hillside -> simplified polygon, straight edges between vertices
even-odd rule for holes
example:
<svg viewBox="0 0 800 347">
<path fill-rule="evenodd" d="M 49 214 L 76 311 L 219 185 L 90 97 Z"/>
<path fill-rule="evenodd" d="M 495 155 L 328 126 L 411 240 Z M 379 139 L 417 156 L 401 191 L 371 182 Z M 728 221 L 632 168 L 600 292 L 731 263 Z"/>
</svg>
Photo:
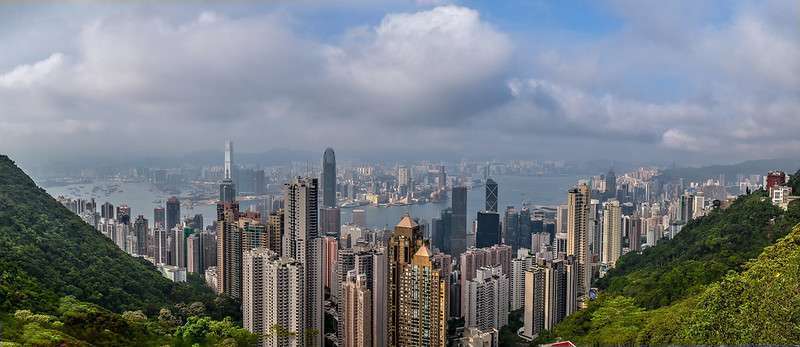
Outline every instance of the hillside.
<svg viewBox="0 0 800 347">
<path fill-rule="evenodd" d="M 745 175 L 758 174 L 762 175 L 768 171 L 777 170 L 783 170 L 789 173 L 788 170 L 800 167 L 800 160 L 786 158 L 782 159 L 771 159 L 751 160 L 729 165 L 715 165 L 700 167 L 694 167 L 672 168 L 664 170 L 658 179 L 665 182 L 682 178 L 689 181 L 696 181 L 719 176 L 724 175 L 728 181 L 734 180 L 737 175 L 741 174 Z"/>
<path fill-rule="evenodd" d="M 730 208 L 712 214 L 688 225 L 675 239 L 660 244 L 640 254 L 630 254 L 623 257 L 619 267 L 597 284 L 604 290 L 599 299 L 591 303 L 590 307 L 571 316 L 557 326 L 552 333 L 542 337 L 541 342 L 548 341 L 556 336 L 583 344 L 698 344 L 797 343 L 800 339 L 800 315 L 796 309 L 800 303 L 800 222 L 800 202 L 793 202 L 786 212 L 772 207 L 765 199 L 764 191 L 739 198 Z"/>
</svg>

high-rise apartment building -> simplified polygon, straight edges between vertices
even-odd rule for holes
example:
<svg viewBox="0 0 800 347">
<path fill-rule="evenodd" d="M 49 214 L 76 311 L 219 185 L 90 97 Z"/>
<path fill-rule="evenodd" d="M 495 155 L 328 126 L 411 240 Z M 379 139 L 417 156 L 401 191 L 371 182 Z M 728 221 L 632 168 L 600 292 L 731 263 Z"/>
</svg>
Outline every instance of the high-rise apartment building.
<svg viewBox="0 0 800 347">
<path fill-rule="evenodd" d="M 356 276 L 364 276 L 364 286 L 370 291 L 372 312 L 370 315 L 372 319 L 372 342 L 374 346 L 386 346 L 387 310 L 387 260 L 385 250 L 381 247 L 359 245 L 352 248 L 340 249 L 337 255 L 335 282 L 344 283 L 347 279 L 348 274 L 353 271 Z M 343 288 L 338 287 L 330 293 L 336 298 L 338 303 L 337 308 L 338 321 L 345 322 L 345 308 Z M 345 324 L 338 325 L 337 336 L 340 345 L 344 345 Z"/>
<path fill-rule="evenodd" d="M 576 188 L 569 190 L 567 201 L 568 211 L 567 222 L 567 256 L 572 256 L 575 260 L 575 265 L 577 272 L 577 282 L 578 298 L 587 298 L 591 283 L 591 264 L 588 245 L 589 241 L 589 217 L 590 189 L 584 182 Z"/>
<path fill-rule="evenodd" d="M 237 221 L 239 217 L 239 206 L 238 202 L 218 202 L 217 207 L 217 276 L 217 293 L 225 294 L 234 298 L 241 298 L 241 275 L 243 242 L 242 233 L 238 230 Z"/>
<path fill-rule="evenodd" d="M 322 177 L 321 177 L 323 189 L 322 195 L 323 199 L 323 207 L 337 207 L 336 186 L 337 185 L 336 180 L 336 162 L 334 150 L 331 148 L 327 148 L 324 152 L 322 163 Z"/>
<path fill-rule="evenodd" d="M 603 214 L 603 241 L 602 262 L 613 268 L 617 260 L 622 254 L 622 218 L 619 200 L 613 199 L 605 203 Z"/>
<path fill-rule="evenodd" d="M 282 250 L 284 257 L 298 260 L 303 263 L 306 279 L 304 286 L 306 290 L 306 323 L 308 331 L 315 333 L 313 336 L 309 336 L 309 343 L 316 346 L 322 346 L 324 334 L 323 317 L 323 277 L 322 270 L 323 246 L 319 231 L 318 201 L 319 187 L 317 178 L 304 178 L 298 177 L 285 185 L 285 199 L 284 234 Z"/>
<path fill-rule="evenodd" d="M 269 235 L 269 243 L 268 248 L 278 254 L 282 254 L 282 240 L 284 232 L 285 221 L 284 220 L 284 209 L 279 209 L 270 213 L 267 220 L 267 228 Z"/>
<path fill-rule="evenodd" d="M 306 346 L 307 339 L 314 336 L 307 331 L 305 299 L 305 280 L 304 267 L 301 262 L 288 258 L 281 258 L 273 251 L 262 248 L 245 251 L 243 258 L 243 280 L 242 301 L 243 325 L 248 331 L 259 334 L 260 346 L 280 347 L 287 346 L 297 347 Z"/>
<path fill-rule="evenodd" d="M 423 244 L 414 254 L 399 278 L 398 322 L 396 335 L 397 339 L 395 344 L 389 345 L 404 346 L 446 346 L 447 334 L 447 319 L 446 304 L 447 296 L 445 283 L 439 276 L 439 270 L 433 267 L 432 255 L 427 246 Z"/>
<path fill-rule="evenodd" d="M 402 323 L 401 318 L 401 296 L 408 295 L 408 292 L 404 292 L 401 287 L 401 279 L 410 266 L 412 260 L 412 256 L 421 248 L 424 242 L 420 226 L 408 215 L 405 215 L 395 227 L 394 231 L 388 242 L 388 260 L 387 317 L 387 344 L 391 346 L 398 346 L 401 342 L 400 329 Z"/>
<path fill-rule="evenodd" d="M 342 285 L 343 320 L 338 321 L 343 325 L 343 346 L 364 347 L 380 346 L 381 345 L 373 342 L 373 310 L 372 292 L 368 286 L 368 281 L 365 274 L 357 274 L 357 270 L 350 270 L 345 281 Z"/>
<path fill-rule="evenodd" d="M 533 266 L 535 258 L 529 254 L 518 255 L 513 261 L 512 259 L 510 279 L 511 294 L 510 303 L 510 310 L 515 311 L 524 307 L 525 279 L 525 274 L 529 268 Z"/>
<path fill-rule="evenodd" d="M 524 308 L 523 319 L 524 317 L 523 336 L 534 338 L 544 330 L 550 330 L 567 316 L 577 309 L 575 297 L 577 286 L 572 266 L 568 260 L 558 259 L 551 261 L 540 260 L 538 264 L 533 265 L 525 274 Z"/>
<path fill-rule="evenodd" d="M 509 293 L 509 281 L 507 275 L 503 273 L 501 267 L 496 266 L 494 267 L 481 267 L 476 271 L 476 275 L 473 279 L 466 282 L 465 295 L 463 298 L 465 310 L 464 312 L 465 322 L 465 328 L 469 328 L 474 327 L 484 331 L 494 328 L 499 330 L 508 323 Z"/>
</svg>

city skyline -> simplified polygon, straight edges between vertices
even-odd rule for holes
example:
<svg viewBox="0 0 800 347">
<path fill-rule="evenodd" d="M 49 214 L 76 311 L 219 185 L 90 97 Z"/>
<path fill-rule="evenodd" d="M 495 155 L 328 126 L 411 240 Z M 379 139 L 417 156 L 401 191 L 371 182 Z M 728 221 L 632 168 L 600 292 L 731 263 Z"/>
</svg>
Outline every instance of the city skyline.
<svg viewBox="0 0 800 347">
<path fill-rule="evenodd" d="M 0 147 L 22 163 L 122 156 L 133 158 L 176 156 L 217 148 L 216 144 L 230 137 L 245 153 L 284 149 L 314 152 L 329 145 L 356 159 L 392 155 L 446 157 L 454 155 L 590 159 L 603 152 L 605 157 L 697 163 L 711 160 L 719 162 L 790 155 L 798 149 L 796 120 L 800 47 L 792 35 L 797 2 L 672 2 L 655 6 L 629 1 L 489 4 L 470 1 L 349 2 L 333 5 L 313 1 L 297 3 L 279 2 L 271 4 L 200 2 L 192 5 L 133 3 L 118 6 L 72 3 L 49 6 L 3 5 L 4 55 L 0 60 L 0 129 L 4 134 Z M 257 128 L 266 136 L 239 136 Z M 48 18 L 30 26 L 32 18 Z M 770 51 L 768 59 L 757 54 Z M 148 141 L 136 140 L 148 133 Z"/>
</svg>

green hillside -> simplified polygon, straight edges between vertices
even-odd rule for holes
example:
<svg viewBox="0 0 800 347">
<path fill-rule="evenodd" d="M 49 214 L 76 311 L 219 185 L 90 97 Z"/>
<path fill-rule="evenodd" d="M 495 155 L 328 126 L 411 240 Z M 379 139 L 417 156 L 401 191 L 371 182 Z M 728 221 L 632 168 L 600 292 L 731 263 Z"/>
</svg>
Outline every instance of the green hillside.
<svg viewBox="0 0 800 347">
<path fill-rule="evenodd" d="M 796 309 L 800 303 L 800 228 L 800 202 L 791 203 L 787 212 L 770 205 L 763 191 L 739 198 L 730 208 L 716 212 L 690 224 L 674 238 L 639 254 L 628 254 L 621 259 L 618 267 L 597 284 L 604 290 L 599 299 L 591 303 L 590 307 L 569 317 L 540 340 L 545 342 L 556 336 L 585 344 L 700 344 L 797 343 L 800 339 L 800 315 Z"/>
<path fill-rule="evenodd" d="M 60 204 L 39 187 L 5 155 L 0 158 L 0 345 L 63 346 L 164 345 L 213 345 L 218 343 L 245 346 L 254 343 L 253 336 L 235 323 L 240 317 L 240 306 L 233 300 L 215 295 L 198 276 L 190 276 L 188 283 L 173 283 L 162 276 L 149 262 L 126 254 L 109 240 Z"/>
</svg>

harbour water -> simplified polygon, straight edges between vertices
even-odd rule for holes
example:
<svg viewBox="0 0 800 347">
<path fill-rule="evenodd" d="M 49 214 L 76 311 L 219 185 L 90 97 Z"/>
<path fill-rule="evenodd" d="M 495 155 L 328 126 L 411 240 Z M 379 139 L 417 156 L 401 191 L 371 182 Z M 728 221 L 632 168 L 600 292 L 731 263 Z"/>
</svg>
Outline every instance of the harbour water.
<svg viewBox="0 0 800 347">
<path fill-rule="evenodd" d="M 115 206 L 126 203 L 131 209 L 133 217 L 142 214 L 152 223 L 154 207 L 163 206 L 169 196 L 148 183 L 143 182 L 127 183 L 112 183 L 118 186 L 118 190 L 104 191 L 94 187 L 107 187 L 111 182 L 98 181 L 90 184 L 77 184 L 54 187 L 45 187 L 46 191 L 54 197 L 61 195 L 72 198 L 95 198 L 98 206 L 108 201 Z M 498 184 L 498 207 L 501 213 L 508 206 L 521 207 L 523 203 L 538 205 L 556 205 L 565 203 L 567 190 L 576 184 L 577 180 L 585 177 L 571 176 L 494 176 L 493 178 Z M 378 207 L 372 206 L 357 207 L 366 211 L 367 225 L 375 228 L 392 227 L 406 212 L 417 218 L 422 218 L 429 222 L 433 218 L 438 217 L 442 208 L 450 207 L 450 200 L 442 202 L 401 206 Z M 216 218 L 216 207 L 212 204 L 199 203 L 192 206 L 181 205 L 181 217 L 187 217 L 202 213 L 206 226 Z M 481 186 L 468 191 L 468 223 L 475 219 L 477 212 L 485 207 L 485 188 Z M 352 209 L 342 209 L 342 223 L 351 222 Z M 240 201 L 242 211 L 253 205 L 257 201 Z"/>
</svg>

